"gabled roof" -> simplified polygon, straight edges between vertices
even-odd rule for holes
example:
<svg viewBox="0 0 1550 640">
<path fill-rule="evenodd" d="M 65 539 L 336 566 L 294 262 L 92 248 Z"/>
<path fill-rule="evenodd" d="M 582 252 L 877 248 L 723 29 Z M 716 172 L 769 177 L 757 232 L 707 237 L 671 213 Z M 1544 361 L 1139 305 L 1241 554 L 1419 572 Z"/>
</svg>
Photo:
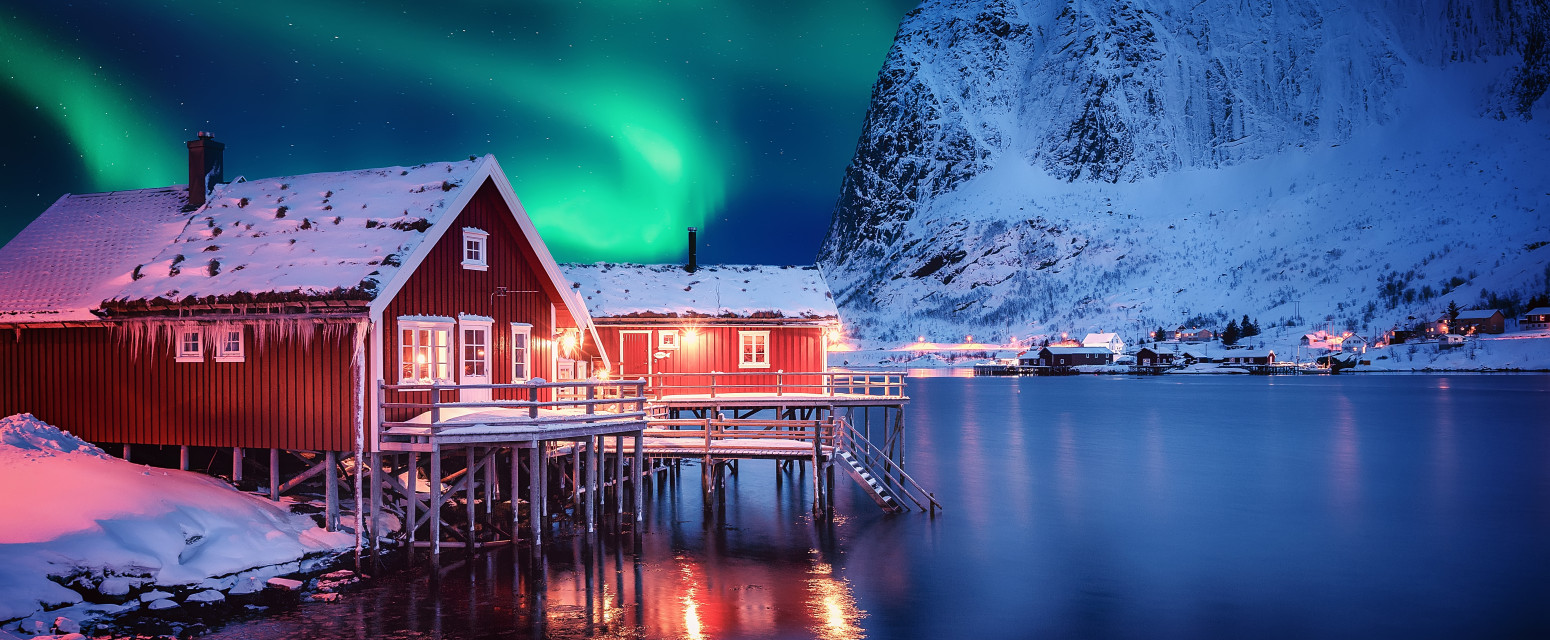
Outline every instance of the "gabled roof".
<svg viewBox="0 0 1550 640">
<path fill-rule="evenodd" d="M 1457 315 L 1457 320 L 1483 320 L 1488 319 L 1501 312 L 1494 309 L 1473 309 L 1462 311 Z"/>
<path fill-rule="evenodd" d="M 133 269 L 179 236 L 191 214 L 181 211 L 188 193 L 184 184 L 161 188 L 86 194 L 65 194 L 0 250 L 0 321 L 68 321 L 96 319 L 89 311 L 130 282 Z"/>
<path fill-rule="evenodd" d="M 577 326 L 586 326 L 586 309 L 568 286 L 492 155 L 460 161 L 246 180 L 216 186 L 203 207 L 190 213 L 181 210 L 186 201 L 186 186 L 63 197 L 0 251 L 0 322 L 90 320 L 105 301 L 180 300 L 189 297 L 263 301 L 268 295 L 301 298 L 340 296 L 386 304 L 487 178 L 493 180 L 543 267 L 546 287 L 564 301 Z"/>
<path fill-rule="evenodd" d="M 145 259 L 141 278 L 122 287 L 113 298 L 120 300 L 170 299 L 247 294 L 284 293 L 317 296 L 358 288 L 360 298 L 373 299 L 382 283 L 389 281 L 436 224 L 466 190 L 484 159 L 464 161 L 245 180 L 217 186 L 204 206 L 189 217 L 187 226 L 176 238 Z"/>
<path fill-rule="evenodd" d="M 1091 343 L 1106 344 L 1117 337 L 1117 333 L 1089 333 L 1082 340 L 1085 347 Z"/>
<path fill-rule="evenodd" d="M 1534 316 L 1541 315 L 1550 315 L 1550 307 L 1538 307 L 1528 311 L 1524 313 L 1525 316 L 1534 315 Z"/>
<path fill-rule="evenodd" d="M 689 274 L 682 265 L 672 264 L 647 265 L 635 264 L 595 263 L 562 265 L 562 270 L 597 318 L 648 317 L 770 317 L 812 319 L 833 319 L 838 317 L 837 309 L 821 272 L 815 267 L 785 267 L 766 265 L 706 265 Z"/>
<path fill-rule="evenodd" d="M 1267 349 L 1234 349 L 1223 351 L 1219 353 L 1219 357 L 1224 359 L 1233 358 L 1260 358 L 1269 357 L 1274 355 L 1274 351 Z"/>
</svg>

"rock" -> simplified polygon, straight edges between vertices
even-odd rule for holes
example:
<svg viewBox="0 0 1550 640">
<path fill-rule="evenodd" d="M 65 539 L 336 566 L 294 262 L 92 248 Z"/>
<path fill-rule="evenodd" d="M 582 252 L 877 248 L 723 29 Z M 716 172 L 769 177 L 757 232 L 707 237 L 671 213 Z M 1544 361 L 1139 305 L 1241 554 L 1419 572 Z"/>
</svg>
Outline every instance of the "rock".
<svg viewBox="0 0 1550 640">
<path fill-rule="evenodd" d="M 298 591 L 302 589 L 305 583 L 301 581 L 276 577 L 269 579 L 266 583 L 266 588 L 282 591 Z"/>
<path fill-rule="evenodd" d="M 154 590 L 140 595 L 140 599 L 142 603 L 147 603 L 159 600 L 168 599 L 172 598 L 175 595 L 166 591 Z"/>
<path fill-rule="evenodd" d="M 323 579 L 335 581 L 350 579 L 355 577 L 355 573 L 350 570 L 340 570 L 328 573 L 321 576 Z"/>
<path fill-rule="evenodd" d="M 306 599 L 309 601 L 318 602 L 336 602 L 339 597 L 339 593 L 317 593 L 308 595 Z"/>
<path fill-rule="evenodd" d="M 163 611 L 179 607 L 179 604 L 169 598 L 168 598 L 151 601 L 145 606 L 152 611 Z"/>
<path fill-rule="evenodd" d="M 254 576 L 250 576 L 238 580 L 234 586 L 227 592 L 229 596 L 244 595 L 262 591 L 265 587 L 265 583 L 261 581 L 259 577 Z"/>
<path fill-rule="evenodd" d="M 54 632 L 57 634 L 72 634 L 79 633 L 81 629 L 79 624 L 75 621 L 67 617 L 61 616 L 55 619 L 53 625 Z"/>
<path fill-rule="evenodd" d="M 208 604 L 222 602 L 225 600 L 225 595 L 217 590 L 211 589 L 209 590 L 201 591 L 190 595 L 184 599 L 184 603 L 189 603 Z"/>
</svg>

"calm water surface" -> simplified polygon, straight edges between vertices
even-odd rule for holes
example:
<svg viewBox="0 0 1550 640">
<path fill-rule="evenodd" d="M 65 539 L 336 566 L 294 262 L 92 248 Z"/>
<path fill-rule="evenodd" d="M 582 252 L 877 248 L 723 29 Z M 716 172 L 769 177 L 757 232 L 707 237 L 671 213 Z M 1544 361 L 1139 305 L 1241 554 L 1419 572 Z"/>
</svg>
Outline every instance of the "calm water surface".
<svg viewBox="0 0 1550 640">
<path fill-rule="evenodd" d="M 885 516 L 841 474 L 836 522 L 816 525 L 808 516 L 807 482 L 789 477 L 777 491 L 772 463 L 744 461 L 723 510 L 708 516 L 700 506 L 698 468 L 685 466 L 679 492 L 657 491 L 641 534 L 559 539 L 537 557 L 505 550 L 468 559 L 449 553 L 437 571 L 426 567 L 389 576 L 335 604 L 309 606 L 222 629 L 216 638 L 528 638 L 532 637 L 703 638 L 845 638 L 1550 637 L 1550 375 L 1131 378 L 911 379 L 909 469 L 946 504 L 945 514 Z"/>
</svg>

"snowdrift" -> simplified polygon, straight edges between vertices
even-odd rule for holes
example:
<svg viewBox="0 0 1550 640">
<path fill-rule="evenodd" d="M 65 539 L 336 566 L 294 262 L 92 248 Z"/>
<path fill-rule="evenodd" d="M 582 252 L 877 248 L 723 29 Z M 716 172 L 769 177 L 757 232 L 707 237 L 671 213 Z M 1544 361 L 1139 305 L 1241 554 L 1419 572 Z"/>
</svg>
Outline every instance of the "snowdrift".
<svg viewBox="0 0 1550 640">
<path fill-rule="evenodd" d="M 293 514 L 274 502 L 240 492 L 217 479 L 195 473 L 147 467 L 126 462 L 26 413 L 0 419 L 0 546 L 0 623 L 25 618 L 38 612 L 83 603 L 83 592 L 98 600 L 135 602 L 138 596 L 168 587 L 234 588 L 239 576 L 249 579 L 295 571 L 300 560 L 329 558 L 353 545 L 353 536 L 319 529 L 309 517 Z M 113 611 L 109 609 L 74 611 L 77 617 Z"/>
</svg>

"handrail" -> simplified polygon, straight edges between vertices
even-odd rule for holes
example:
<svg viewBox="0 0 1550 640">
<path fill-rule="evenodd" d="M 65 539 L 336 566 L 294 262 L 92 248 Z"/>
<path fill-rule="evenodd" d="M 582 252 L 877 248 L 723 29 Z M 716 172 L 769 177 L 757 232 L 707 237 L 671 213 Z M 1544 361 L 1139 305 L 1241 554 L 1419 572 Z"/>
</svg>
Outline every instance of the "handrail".
<svg viewBox="0 0 1550 640">
<path fill-rule="evenodd" d="M 890 474 L 897 473 L 899 477 L 906 481 L 924 496 L 931 506 L 932 510 L 944 508 L 935 498 L 934 494 L 929 492 L 908 474 L 881 450 L 843 417 L 835 417 L 834 422 L 840 441 L 840 449 L 845 450 L 847 444 L 852 445 L 858 442 L 877 454 L 875 458 L 866 451 L 863 460 L 881 460 L 884 464 L 883 481 L 896 485 L 898 493 L 907 497 L 921 510 L 928 509 L 908 491 L 906 487 Z"/>
<path fill-rule="evenodd" d="M 500 426 L 529 423 L 540 420 L 539 409 L 579 409 L 580 413 L 562 413 L 544 416 L 543 423 L 590 422 L 647 417 L 645 379 L 614 381 L 587 380 L 493 384 L 388 384 L 379 381 L 377 425 L 380 433 L 389 427 L 408 426 L 425 426 L 433 435 L 444 428 L 468 425 L 447 423 L 442 420 L 442 411 L 448 409 L 513 409 L 525 411 L 508 419 L 482 420 L 481 424 Z M 526 390 L 525 399 L 495 399 L 472 401 L 445 401 L 442 393 L 485 389 Z M 429 409 L 428 423 L 388 420 L 386 414 L 389 409 Z M 429 391 L 429 398 L 422 402 L 388 401 L 387 391 Z M 560 399 L 557 392 L 552 400 L 539 400 L 539 390 L 569 388 L 576 397 Z"/>
<path fill-rule="evenodd" d="M 775 395 L 782 396 L 788 393 L 814 393 L 825 396 L 846 395 L 862 395 L 888 398 L 904 396 L 905 376 L 904 372 L 792 372 L 776 371 L 738 372 L 706 371 L 702 372 L 662 372 L 650 374 L 646 376 L 651 391 L 656 399 L 661 399 L 672 390 L 707 390 L 710 397 L 717 397 L 718 393 L 735 392 L 739 389 L 773 389 Z M 737 381 L 756 377 L 766 378 L 766 381 L 741 383 Z M 677 378 L 680 384 L 667 384 L 670 378 Z M 683 378 L 693 378 L 697 380 L 685 383 Z M 723 382 L 730 377 L 734 382 Z"/>
</svg>

